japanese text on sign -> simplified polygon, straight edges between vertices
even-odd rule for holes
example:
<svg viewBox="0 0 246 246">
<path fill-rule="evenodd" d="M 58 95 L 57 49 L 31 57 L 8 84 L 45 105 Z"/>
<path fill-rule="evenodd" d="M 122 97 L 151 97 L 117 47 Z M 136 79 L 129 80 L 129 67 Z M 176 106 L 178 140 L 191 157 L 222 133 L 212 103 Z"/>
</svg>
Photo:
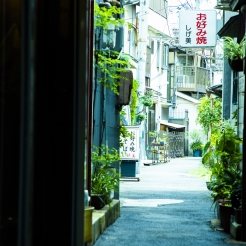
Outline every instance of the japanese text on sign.
<svg viewBox="0 0 246 246">
<path fill-rule="evenodd" d="M 206 30 L 207 24 L 207 15 L 205 14 L 200 13 L 198 14 L 197 15 L 196 21 L 197 19 L 196 25 L 197 29 L 196 36 L 197 36 L 196 40 L 196 44 L 207 44 L 207 38 L 206 34 L 207 34 Z"/>
<path fill-rule="evenodd" d="M 127 128 L 130 134 L 130 137 L 129 137 L 122 139 L 123 145 L 120 150 L 121 159 L 131 159 L 138 160 L 139 158 L 139 149 L 138 145 L 139 137 L 138 138 L 139 128 L 137 127 L 129 127 L 131 126 L 127 127 Z"/>
<path fill-rule="evenodd" d="M 215 46 L 216 42 L 216 17 L 217 19 L 216 11 L 212 10 L 194 10 L 188 11 L 180 11 L 179 26 L 179 42 L 182 47 L 204 47 Z"/>
</svg>

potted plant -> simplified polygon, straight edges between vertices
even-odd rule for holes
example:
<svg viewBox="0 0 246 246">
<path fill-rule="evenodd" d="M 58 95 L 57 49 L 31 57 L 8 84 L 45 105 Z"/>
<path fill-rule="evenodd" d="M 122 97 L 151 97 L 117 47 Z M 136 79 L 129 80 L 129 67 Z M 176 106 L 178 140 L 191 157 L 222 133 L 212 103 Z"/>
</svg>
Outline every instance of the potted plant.
<svg viewBox="0 0 246 246">
<path fill-rule="evenodd" d="M 241 220 L 242 204 L 242 172 L 241 170 L 237 170 L 237 174 L 234 180 L 234 182 L 232 186 L 231 197 L 231 201 L 236 223 L 241 224 Z"/>
<path fill-rule="evenodd" d="M 140 123 L 146 119 L 146 115 L 144 113 L 140 113 L 136 115 L 136 120 L 139 124 Z"/>
<path fill-rule="evenodd" d="M 158 134 L 160 132 L 156 131 L 149 131 L 148 134 L 150 138 L 151 140 L 152 138 L 152 144 L 158 144 L 157 140 Z"/>
<path fill-rule="evenodd" d="M 232 168 L 226 169 L 220 164 L 222 163 L 216 163 L 213 168 L 213 179 L 210 184 L 211 191 L 211 195 L 213 199 L 213 203 L 217 209 L 218 217 L 225 232 L 229 232 L 230 228 L 230 220 L 232 213 L 231 192 L 235 176 L 235 170 L 231 169 Z"/>
<path fill-rule="evenodd" d="M 117 191 L 119 183 L 119 174 L 113 164 L 120 161 L 120 157 L 119 152 L 114 148 L 110 149 L 105 144 L 100 147 L 93 147 L 92 156 L 93 168 L 93 172 L 91 178 L 91 206 L 95 207 L 95 209 L 101 209 L 104 205 L 109 204 L 112 200 L 113 196 L 112 195 L 114 191 Z"/>
<path fill-rule="evenodd" d="M 202 142 L 198 140 L 199 141 L 192 142 L 190 146 L 190 147 L 193 151 L 193 156 L 196 157 L 201 157 L 202 153 L 203 146 Z"/>
<path fill-rule="evenodd" d="M 230 202 L 226 202 L 228 203 L 220 203 L 219 205 L 220 213 L 220 217 L 221 225 L 223 228 L 225 232 L 229 233 L 230 231 L 230 223 L 232 212 L 232 206 Z"/>
<path fill-rule="evenodd" d="M 233 213 L 232 207 L 238 206 L 236 202 L 235 197 L 241 188 L 242 173 L 239 168 L 239 164 L 242 158 L 242 153 L 240 152 L 240 148 L 239 144 L 242 143 L 242 139 L 238 137 L 234 126 L 228 121 L 224 121 L 219 129 L 214 148 L 209 151 L 213 151 L 213 165 L 211 168 L 212 172 L 211 191 L 211 195 L 213 198 L 213 203 L 219 203 L 219 213 L 222 225 L 225 231 L 229 232 L 230 228 L 230 217 Z M 231 214 L 229 216 L 227 213 L 225 219 L 223 216 L 225 211 Z M 223 203 L 227 203 L 226 207 Z"/>
<path fill-rule="evenodd" d="M 140 102 L 146 107 L 152 107 L 153 105 L 153 101 L 150 95 L 146 94 L 144 96 L 140 97 Z"/>
<path fill-rule="evenodd" d="M 194 157 L 198 157 L 202 156 L 202 153 L 203 147 L 201 135 L 202 133 L 200 131 L 196 130 L 192 131 L 191 130 L 189 137 L 191 141 L 190 145 L 190 149 L 193 151 L 193 155 Z"/>
<path fill-rule="evenodd" d="M 232 37 L 226 36 L 224 38 L 223 36 L 224 42 L 224 56 L 228 58 L 229 65 L 231 66 L 232 70 L 237 71 L 243 71 L 243 63 L 245 48 L 245 37 L 242 39 L 240 43 L 237 43 Z"/>
<path fill-rule="evenodd" d="M 241 195 L 242 191 L 240 187 L 238 190 L 233 190 L 231 194 L 231 199 L 232 203 L 233 211 L 235 218 L 235 222 L 239 224 L 241 224 L 242 204 L 242 199 Z"/>
</svg>

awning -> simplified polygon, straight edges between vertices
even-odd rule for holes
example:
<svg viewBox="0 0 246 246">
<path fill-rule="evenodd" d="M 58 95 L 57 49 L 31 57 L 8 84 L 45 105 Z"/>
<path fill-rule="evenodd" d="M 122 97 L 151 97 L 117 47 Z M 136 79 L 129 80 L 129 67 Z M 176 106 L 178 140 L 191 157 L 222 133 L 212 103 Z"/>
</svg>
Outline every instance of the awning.
<svg viewBox="0 0 246 246">
<path fill-rule="evenodd" d="M 185 126 L 183 125 L 171 123 L 164 121 L 160 121 L 160 124 L 165 125 L 171 128 L 176 129 L 185 128 Z"/>
<path fill-rule="evenodd" d="M 245 3 L 245 0 L 231 0 L 230 2 L 230 6 L 232 11 L 236 11 L 240 9 L 242 5 L 246 4 Z"/>
<path fill-rule="evenodd" d="M 123 3 L 121 3 L 125 6 L 126 5 L 130 5 L 139 4 L 140 1 L 138 0 L 123 0 Z"/>
<path fill-rule="evenodd" d="M 234 15 L 236 16 L 232 16 L 224 25 L 220 30 L 218 33 L 218 34 L 220 38 L 224 36 L 229 36 L 235 38 L 238 36 L 239 17 L 239 15 Z"/>
<path fill-rule="evenodd" d="M 126 53 L 123 53 L 122 51 L 121 58 L 124 58 L 125 56 L 126 60 L 127 58 L 130 64 L 130 68 L 137 69 L 138 67 L 138 60 L 136 59 L 132 56 Z"/>
<path fill-rule="evenodd" d="M 213 94 L 221 98 L 222 96 L 222 84 L 216 84 L 218 85 L 214 85 L 207 88 L 207 90 L 208 92 Z"/>
</svg>

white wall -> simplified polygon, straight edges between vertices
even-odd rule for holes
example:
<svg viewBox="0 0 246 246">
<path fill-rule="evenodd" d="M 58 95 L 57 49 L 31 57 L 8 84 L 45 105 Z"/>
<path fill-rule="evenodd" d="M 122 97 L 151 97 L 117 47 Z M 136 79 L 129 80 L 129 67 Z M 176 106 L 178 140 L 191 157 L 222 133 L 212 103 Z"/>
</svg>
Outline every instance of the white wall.
<svg viewBox="0 0 246 246">
<path fill-rule="evenodd" d="M 162 16 L 154 11 L 150 9 L 148 10 L 149 18 L 148 25 L 155 29 L 156 31 L 167 35 L 167 37 L 170 36 L 172 36 L 171 30 L 169 30 L 168 25 L 167 19 L 166 19 Z"/>
<path fill-rule="evenodd" d="M 137 41 L 137 37 L 135 28 L 131 29 L 129 29 L 126 25 L 124 28 L 124 44 L 123 49 L 124 53 L 130 54 L 132 56 L 136 58 L 137 58 L 137 45 L 136 47 Z M 136 5 L 128 5 L 130 6 L 125 6 L 125 11 L 124 16 L 126 21 L 136 27 Z"/>
<path fill-rule="evenodd" d="M 196 104 L 187 100 L 177 96 L 177 110 L 184 111 L 187 109 L 188 111 L 189 124 L 189 128 L 185 130 L 188 132 L 192 132 L 190 131 L 197 130 L 203 132 L 202 128 L 200 124 L 196 122 L 196 120 L 198 112 L 197 108 L 198 104 Z M 203 144 L 207 142 L 207 137 L 205 134 L 201 136 Z M 189 155 L 192 155 L 192 152 L 189 148 Z"/>
<path fill-rule="evenodd" d="M 198 113 L 197 109 L 197 105 L 192 102 L 189 101 L 179 97 L 177 97 L 177 109 L 180 110 L 184 110 L 185 112 L 186 108 L 188 110 L 189 124 L 189 131 L 196 130 L 200 130 L 202 129 L 200 125 L 196 123 L 196 118 Z"/>
</svg>

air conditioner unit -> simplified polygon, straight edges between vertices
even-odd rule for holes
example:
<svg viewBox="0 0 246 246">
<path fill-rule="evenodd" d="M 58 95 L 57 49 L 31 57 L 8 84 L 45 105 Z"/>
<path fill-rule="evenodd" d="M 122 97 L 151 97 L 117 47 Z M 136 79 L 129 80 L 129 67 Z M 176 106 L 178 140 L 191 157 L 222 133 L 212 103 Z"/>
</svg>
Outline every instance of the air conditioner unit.
<svg viewBox="0 0 246 246">
<path fill-rule="evenodd" d="M 189 76 L 187 75 L 182 75 L 178 76 L 178 84 L 180 87 L 184 87 L 184 84 L 188 84 L 189 82 Z"/>
</svg>

